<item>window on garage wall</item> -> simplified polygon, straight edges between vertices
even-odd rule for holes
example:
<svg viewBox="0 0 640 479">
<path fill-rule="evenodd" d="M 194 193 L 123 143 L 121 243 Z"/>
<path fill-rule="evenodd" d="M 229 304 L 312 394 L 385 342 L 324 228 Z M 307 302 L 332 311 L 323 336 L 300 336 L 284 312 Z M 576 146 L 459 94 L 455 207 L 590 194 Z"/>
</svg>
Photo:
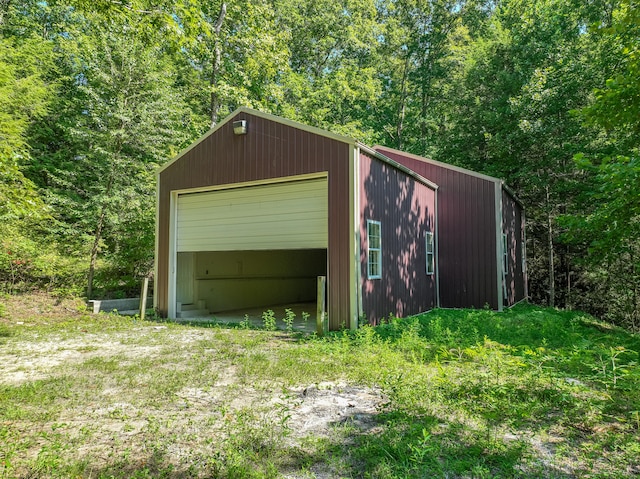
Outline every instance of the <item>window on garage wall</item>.
<svg viewBox="0 0 640 479">
<path fill-rule="evenodd" d="M 379 221 L 367 220 L 367 263 L 368 279 L 381 279 L 381 274 L 382 257 L 381 252 L 381 224 Z"/>
<path fill-rule="evenodd" d="M 426 261 L 426 272 L 428 276 L 434 274 L 434 268 L 435 264 L 434 259 L 434 251 L 435 253 L 434 244 L 434 236 L 432 232 L 425 232 Z"/>
</svg>

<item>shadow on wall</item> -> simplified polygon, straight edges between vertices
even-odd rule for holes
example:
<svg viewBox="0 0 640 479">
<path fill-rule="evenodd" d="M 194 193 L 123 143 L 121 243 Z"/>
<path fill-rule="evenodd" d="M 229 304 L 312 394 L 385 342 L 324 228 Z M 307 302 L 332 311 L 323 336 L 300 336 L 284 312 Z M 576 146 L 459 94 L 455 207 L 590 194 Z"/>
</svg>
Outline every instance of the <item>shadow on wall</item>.
<svg viewBox="0 0 640 479">
<path fill-rule="evenodd" d="M 503 234 L 507 234 L 507 268 L 505 276 L 506 284 L 506 296 L 504 299 L 504 306 L 510 306 L 524 298 L 525 294 L 523 267 L 523 251 L 522 247 L 523 237 L 522 213 L 518 209 L 513 199 L 503 192 Z"/>
<path fill-rule="evenodd" d="M 361 262 L 363 309 L 367 320 L 374 325 L 390 315 L 405 316 L 432 309 L 436 304 L 436 293 L 435 274 L 427 274 L 426 263 L 427 259 L 425 239 L 427 231 L 435 234 L 435 194 L 434 190 L 379 160 L 364 155 L 361 162 Z M 368 279 L 368 251 L 367 220 L 379 221 L 381 232 L 381 279 Z"/>
</svg>

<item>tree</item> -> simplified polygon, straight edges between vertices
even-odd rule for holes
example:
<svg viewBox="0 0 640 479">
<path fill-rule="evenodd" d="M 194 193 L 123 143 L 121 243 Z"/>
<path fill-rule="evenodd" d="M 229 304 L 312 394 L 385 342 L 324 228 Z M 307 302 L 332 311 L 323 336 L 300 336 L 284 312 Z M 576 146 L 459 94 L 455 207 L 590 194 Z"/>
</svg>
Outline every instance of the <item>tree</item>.
<svg viewBox="0 0 640 479">
<path fill-rule="evenodd" d="M 83 238 L 89 245 L 87 296 L 91 298 L 98 255 L 102 251 L 107 252 L 117 262 L 119 253 L 126 257 L 128 269 L 145 273 L 149 270 L 153 251 L 153 215 L 147 214 L 154 209 L 154 172 L 161 163 L 177 152 L 176 147 L 185 141 L 183 122 L 189 119 L 183 99 L 172 87 L 171 69 L 160 45 L 144 43 L 132 23 L 103 22 L 100 18 L 86 18 L 73 34 L 76 38 L 65 46 L 68 76 L 64 93 L 56 104 L 56 113 L 50 117 L 51 127 L 63 139 L 49 144 L 51 133 L 46 131 L 41 139 L 39 157 L 31 169 L 39 170 L 48 187 L 50 204 L 56 209 L 59 217 L 70 229 L 66 232 L 77 239 L 71 243 L 79 247 L 77 238 Z M 131 257 L 131 250 L 121 247 L 132 238 L 139 242 L 139 256 Z"/>
<path fill-rule="evenodd" d="M 592 90 L 604 77 L 606 70 L 590 61 L 593 54 L 604 47 L 586 26 L 594 22 L 604 22 L 610 16 L 607 2 L 573 2 L 547 0 L 532 4 L 515 1 L 501 1 L 491 12 L 485 24 L 472 30 L 461 27 L 453 37 L 448 62 L 457 67 L 451 71 L 443 100 L 437 104 L 440 109 L 434 115 L 439 121 L 438 135 L 434 136 L 436 158 L 502 178 L 515 188 L 527 206 L 531 294 L 534 300 L 554 305 L 567 305 L 574 255 L 561 240 L 562 231 L 557 222 L 558 216 L 583 211 L 577 200 L 585 174 L 571 160 L 578 151 L 590 151 L 602 147 L 595 141 L 597 130 L 584 124 L 570 112 L 587 104 Z"/>
<path fill-rule="evenodd" d="M 23 175 L 22 168 L 30 153 L 26 135 L 29 125 L 46 114 L 53 86 L 47 83 L 43 76 L 39 63 L 48 61 L 51 57 L 50 45 L 44 44 L 34 37 L 21 40 L 15 40 L 0 38 L 0 223 L 5 225 L 9 222 L 28 217 L 38 217 L 42 215 L 44 208 L 33 183 Z"/>
<path fill-rule="evenodd" d="M 580 111 L 580 115 L 587 123 L 604 129 L 603 140 L 609 148 L 601 153 L 587 152 L 576 155 L 576 165 L 592 174 L 589 188 L 584 188 L 581 200 L 590 207 L 579 215 L 563 218 L 568 230 L 566 237 L 569 242 L 585 247 L 587 253 L 583 259 L 588 268 L 598 298 L 609 297 L 609 307 L 602 313 L 608 318 L 637 330 L 640 328 L 640 198 L 638 194 L 640 188 L 640 90 L 640 9 L 636 2 L 625 0 L 614 13 L 613 23 L 595 31 L 614 46 L 613 53 L 599 60 L 614 65 L 614 70 L 603 86 L 595 90 L 592 103 Z"/>
<path fill-rule="evenodd" d="M 378 73 L 383 86 L 381 98 L 377 101 L 376 112 L 379 118 L 375 128 L 385 133 L 381 140 L 387 145 L 430 157 L 435 151 L 434 139 L 439 133 L 441 120 L 439 104 L 445 94 L 448 76 L 452 73 L 453 67 L 447 60 L 451 53 L 451 40 L 462 28 L 469 29 L 466 25 L 471 24 L 478 16 L 482 16 L 480 9 L 482 2 L 438 0 L 423 1 L 419 0 L 391 0 L 383 3 L 379 7 L 383 24 L 379 57 L 383 66 Z"/>
<path fill-rule="evenodd" d="M 380 87 L 376 72 L 378 36 L 375 2 L 371 0 L 349 0 L 342 2 L 323 0 L 277 0 L 275 4 L 278 28 L 289 33 L 288 67 L 278 78 L 283 92 L 282 101 L 274 111 L 285 116 L 319 127 L 364 140 L 373 139 L 370 119 Z"/>
</svg>

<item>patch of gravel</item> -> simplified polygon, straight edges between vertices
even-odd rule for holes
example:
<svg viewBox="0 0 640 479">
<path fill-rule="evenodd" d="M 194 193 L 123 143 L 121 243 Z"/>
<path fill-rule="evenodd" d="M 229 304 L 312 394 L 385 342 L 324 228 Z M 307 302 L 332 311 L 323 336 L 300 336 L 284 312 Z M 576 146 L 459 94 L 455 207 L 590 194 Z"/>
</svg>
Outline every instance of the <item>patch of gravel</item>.
<svg viewBox="0 0 640 479">
<path fill-rule="evenodd" d="M 289 411 L 290 416 L 288 422 L 294 436 L 303 437 L 310 434 L 324 436 L 328 435 L 333 426 L 340 425 L 347 423 L 362 433 L 369 432 L 376 427 L 375 416 L 387 400 L 379 389 L 340 383 L 324 382 L 305 387 L 294 389 L 295 397 Z"/>
<path fill-rule="evenodd" d="M 59 366 L 81 363 L 91 358 L 100 357 L 110 358 L 116 356 L 125 359 L 129 358 L 133 359 L 142 355 L 146 357 L 152 357 L 161 350 L 161 346 L 137 346 L 133 349 L 131 346 L 118 341 L 108 340 L 92 335 L 81 339 L 73 339 L 63 340 L 55 339 L 35 343 L 25 342 L 17 342 L 13 344 L 11 350 L 0 353 L 0 384 L 16 386 L 26 381 L 40 380 L 49 377 L 53 369 Z"/>
</svg>

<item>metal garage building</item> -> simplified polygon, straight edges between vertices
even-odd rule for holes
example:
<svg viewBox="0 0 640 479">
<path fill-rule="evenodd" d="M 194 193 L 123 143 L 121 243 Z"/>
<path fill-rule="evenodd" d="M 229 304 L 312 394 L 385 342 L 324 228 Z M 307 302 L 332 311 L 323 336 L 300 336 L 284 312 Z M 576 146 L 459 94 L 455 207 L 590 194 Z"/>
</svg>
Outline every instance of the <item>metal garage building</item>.
<svg viewBox="0 0 640 479">
<path fill-rule="evenodd" d="M 352 139 L 247 108 L 240 108 L 158 172 L 155 306 L 161 315 L 175 318 L 182 304 L 199 303 L 208 313 L 315 300 L 317 276 L 327 276 L 327 308 L 330 329 L 357 326 L 360 317 L 375 322 L 390 314 L 406 316 L 438 307 L 443 285 L 438 278 L 443 274 L 439 258 L 441 217 L 440 190 L 430 177 L 404 159 L 369 148 Z M 484 301 L 498 308 L 503 304 L 497 298 L 498 278 Z M 492 241 L 491 261 L 496 264 L 499 247 Z M 522 218 L 519 204 L 514 203 L 517 213 L 515 221 Z M 471 306 L 463 296 L 459 302 Z"/>
</svg>

